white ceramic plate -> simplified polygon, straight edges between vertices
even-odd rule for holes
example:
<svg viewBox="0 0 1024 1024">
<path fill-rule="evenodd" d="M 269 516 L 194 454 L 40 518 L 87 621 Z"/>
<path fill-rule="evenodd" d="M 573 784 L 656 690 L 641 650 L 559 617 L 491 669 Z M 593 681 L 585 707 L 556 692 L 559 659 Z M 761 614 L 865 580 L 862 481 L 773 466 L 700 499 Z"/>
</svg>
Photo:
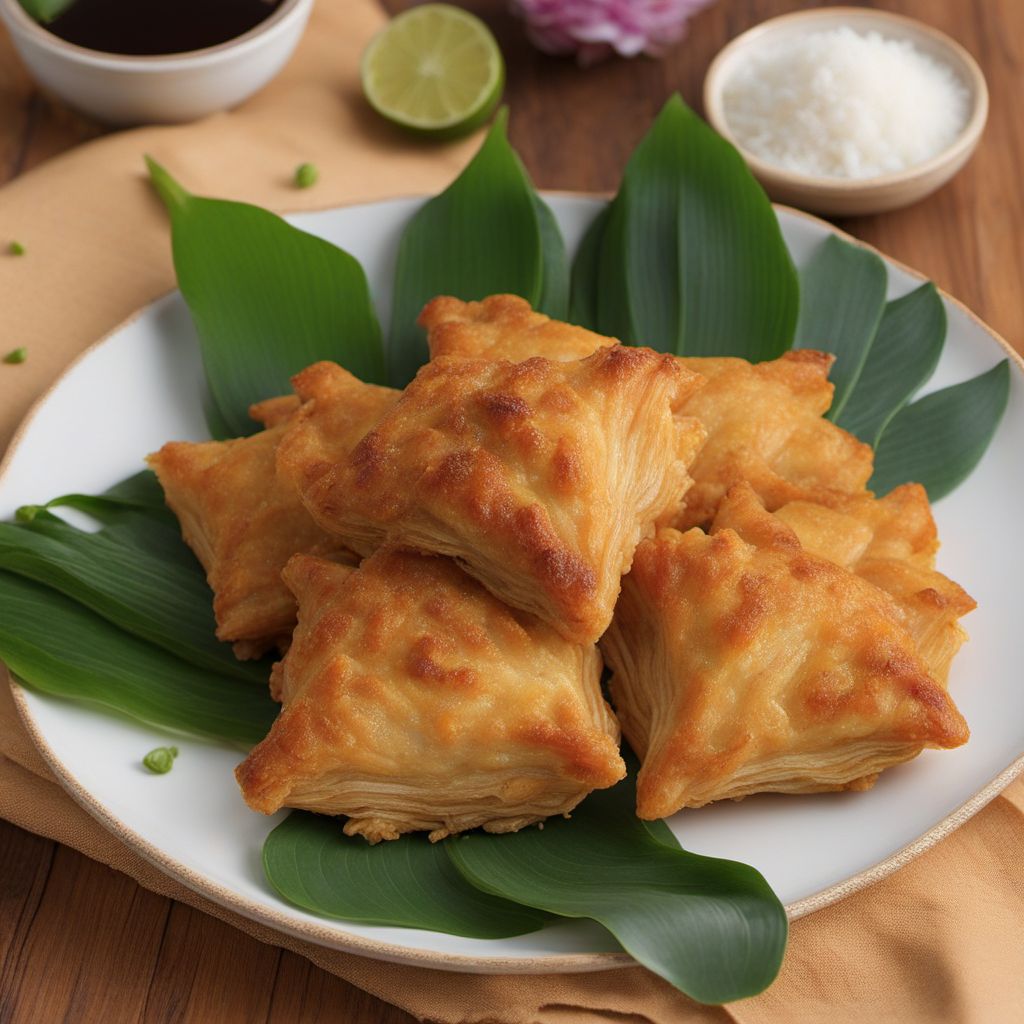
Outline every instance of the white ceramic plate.
<svg viewBox="0 0 1024 1024">
<path fill-rule="evenodd" d="M 870 792 L 801 797 L 761 796 L 680 813 L 669 823 L 687 850 L 746 861 L 761 870 L 794 916 L 813 910 L 890 872 L 978 810 L 1024 765 L 1024 691 L 1018 675 L 1019 617 L 1015 584 L 1024 577 L 1024 546 L 1012 543 L 1024 497 L 1018 440 L 1024 435 L 1024 378 L 1016 361 L 1007 415 L 989 452 L 966 484 L 935 507 L 943 545 L 938 565 L 977 598 L 980 607 L 966 622 L 972 638 L 954 662 L 950 689 L 972 728 L 971 742 L 956 751 L 927 752 L 910 764 L 891 769 Z M 42 751 L 73 796 L 121 838 L 183 883 L 238 912 L 325 945 L 388 959 L 470 971 L 555 972 L 605 968 L 630 961 L 597 926 L 568 921 L 512 940 L 475 940 L 422 931 L 336 922 L 316 917 L 282 902 L 264 880 L 259 857 L 263 838 L 281 817 L 268 819 L 246 809 L 231 774 L 240 754 L 196 741 L 175 739 L 182 752 L 172 773 L 155 779 L 139 767 L 140 756 L 166 739 L 159 731 L 15 687 L 18 706 Z M 0 475 L 0 517 L 7 518 L 17 506 L 73 491 L 98 492 L 142 468 L 142 457 L 169 439 L 203 439 L 202 376 L 195 336 L 185 304 L 177 293 L 155 303 L 83 355 L 36 408 Z M 409 199 L 296 216 L 293 222 L 350 250 L 365 266 L 382 316 L 390 306 L 390 281 L 401 228 L 421 200 Z M 950 334 L 931 388 L 945 386 L 986 370 L 1007 354 L 1003 343 L 961 306 L 946 299 Z M 799 265 L 832 229 L 823 222 L 783 209 L 779 213 L 786 239 Z M 550 200 L 571 248 L 575 247 L 597 204 L 590 198 L 555 196 Z M 917 276 L 889 261 L 889 296 L 900 296 L 920 283 Z"/>
</svg>

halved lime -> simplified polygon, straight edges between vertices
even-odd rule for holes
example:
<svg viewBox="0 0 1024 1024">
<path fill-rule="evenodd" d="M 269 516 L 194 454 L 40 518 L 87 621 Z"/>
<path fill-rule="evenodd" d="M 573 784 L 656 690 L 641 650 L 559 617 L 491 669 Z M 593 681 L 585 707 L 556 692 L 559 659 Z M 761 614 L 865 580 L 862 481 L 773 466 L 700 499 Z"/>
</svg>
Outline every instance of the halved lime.
<svg viewBox="0 0 1024 1024">
<path fill-rule="evenodd" d="M 406 128 L 439 137 L 450 137 L 468 132 L 485 121 L 499 101 L 504 83 L 504 62 L 493 35 L 481 20 L 464 10 L 445 4 L 424 4 L 402 13 L 372 39 L 363 55 L 361 70 L 362 87 L 369 103 L 386 118 Z"/>
</svg>

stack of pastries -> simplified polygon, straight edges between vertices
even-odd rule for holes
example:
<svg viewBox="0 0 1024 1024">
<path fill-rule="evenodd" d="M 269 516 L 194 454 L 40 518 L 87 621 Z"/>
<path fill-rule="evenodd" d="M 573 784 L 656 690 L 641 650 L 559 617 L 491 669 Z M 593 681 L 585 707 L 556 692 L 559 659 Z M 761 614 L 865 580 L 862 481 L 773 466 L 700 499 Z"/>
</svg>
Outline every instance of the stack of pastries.
<svg viewBox="0 0 1024 1024">
<path fill-rule="evenodd" d="M 250 410 L 264 428 L 250 437 L 221 442 L 167 444 L 149 459 L 213 588 L 218 633 L 243 658 L 281 650 L 269 685 L 283 709 L 270 732 L 235 771 L 244 798 L 258 812 L 294 807 L 346 817 L 345 831 L 376 842 L 423 829 L 435 840 L 474 827 L 502 833 L 570 811 L 588 794 L 624 777 L 619 727 L 640 759 L 636 813 L 650 820 L 726 797 L 868 788 L 882 770 L 932 747 L 957 747 L 969 733 L 946 688 L 950 663 L 965 636 L 957 620 L 975 606 L 968 594 L 933 568 L 938 539 L 924 490 L 911 483 L 878 500 L 865 488 L 872 471 L 872 449 L 822 417 L 832 401 L 831 356 L 804 349 L 758 365 L 734 358 L 682 358 L 630 346 L 545 317 L 514 296 L 493 296 L 479 303 L 436 298 L 420 314 L 432 357 L 403 392 L 365 384 L 333 363 L 316 363 L 293 378 L 294 395 L 271 399 Z M 600 688 L 603 665 L 610 667 L 611 710 Z"/>
</svg>

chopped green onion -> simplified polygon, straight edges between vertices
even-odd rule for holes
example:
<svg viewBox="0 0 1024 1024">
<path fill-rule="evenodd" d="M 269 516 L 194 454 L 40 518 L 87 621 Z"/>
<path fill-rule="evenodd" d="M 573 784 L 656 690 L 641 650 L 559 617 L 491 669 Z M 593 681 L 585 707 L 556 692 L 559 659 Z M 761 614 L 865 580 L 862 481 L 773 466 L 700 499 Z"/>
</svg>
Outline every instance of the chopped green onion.
<svg viewBox="0 0 1024 1024">
<path fill-rule="evenodd" d="M 178 755 L 178 747 L 157 747 L 145 755 L 142 763 L 149 771 L 155 774 L 165 774 L 171 770 L 174 760 Z"/>
<path fill-rule="evenodd" d="M 25 254 L 26 250 L 23 244 L 15 240 L 13 240 L 9 243 L 8 250 L 11 255 L 20 256 Z"/>
<path fill-rule="evenodd" d="M 297 167 L 294 177 L 294 183 L 297 188 L 308 188 L 314 185 L 320 176 L 317 168 L 314 164 L 306 162 Z"/>
<path fill-rule="evenodd" d="M 27 358 L 27 348 L 23 347 L 19 347 L 11 351 L 3 357 L 3 363 L 8 364 L 20 364 L 25 362 Z"/>
</svg>

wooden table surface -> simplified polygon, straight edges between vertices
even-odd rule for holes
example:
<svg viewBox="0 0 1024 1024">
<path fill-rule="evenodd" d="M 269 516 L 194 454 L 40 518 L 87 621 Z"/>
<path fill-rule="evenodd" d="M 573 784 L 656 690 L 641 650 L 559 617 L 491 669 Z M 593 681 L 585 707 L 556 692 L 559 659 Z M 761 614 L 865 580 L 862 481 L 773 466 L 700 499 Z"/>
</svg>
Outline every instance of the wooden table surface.
<svg viewBox="0 0 1024 1024">
<path fill-rule="evenodd" d="M 103 1021 L 328 1022 L 396 1024 L 414 1019 L 289 953 L 262 944 L 201 913 L 139 887 L 132 880 L 61 846 L 0 822 L 0 1022 Z M 982 144 L 972 162 L 949 186 L 908 210 L 840 222 L 845 229 L 931 277 L 1024 352 L 1024 199 L 1020 185 L 1024 148 L 1020 103 L 1024 96 L 1024 4 L 1019 0 L 881 0 L 870 5 L 920 18 L 959 39 L 979 60 L 991 90 L 991 116 Z M 709 61 L 726 41 L 767 17 L 820 4 L 781 0 L 721 0 L 694 20 L 690 35 L 663 60 L 612 61 L 587 70 L 536 53 L 501 0 L 466 2 L 492 25 L 506 54 L 513 141 L 540 188 L 613 190 L 628 154 L 673 89 L 699 109 L 702 80 Z M 4 30 L 0 27 L 0 184 L 105 130 L 41 95 L 17 60 Z M 404 0 L 386 0 L 392 11 L 412 5 Z"/>
</svg>

